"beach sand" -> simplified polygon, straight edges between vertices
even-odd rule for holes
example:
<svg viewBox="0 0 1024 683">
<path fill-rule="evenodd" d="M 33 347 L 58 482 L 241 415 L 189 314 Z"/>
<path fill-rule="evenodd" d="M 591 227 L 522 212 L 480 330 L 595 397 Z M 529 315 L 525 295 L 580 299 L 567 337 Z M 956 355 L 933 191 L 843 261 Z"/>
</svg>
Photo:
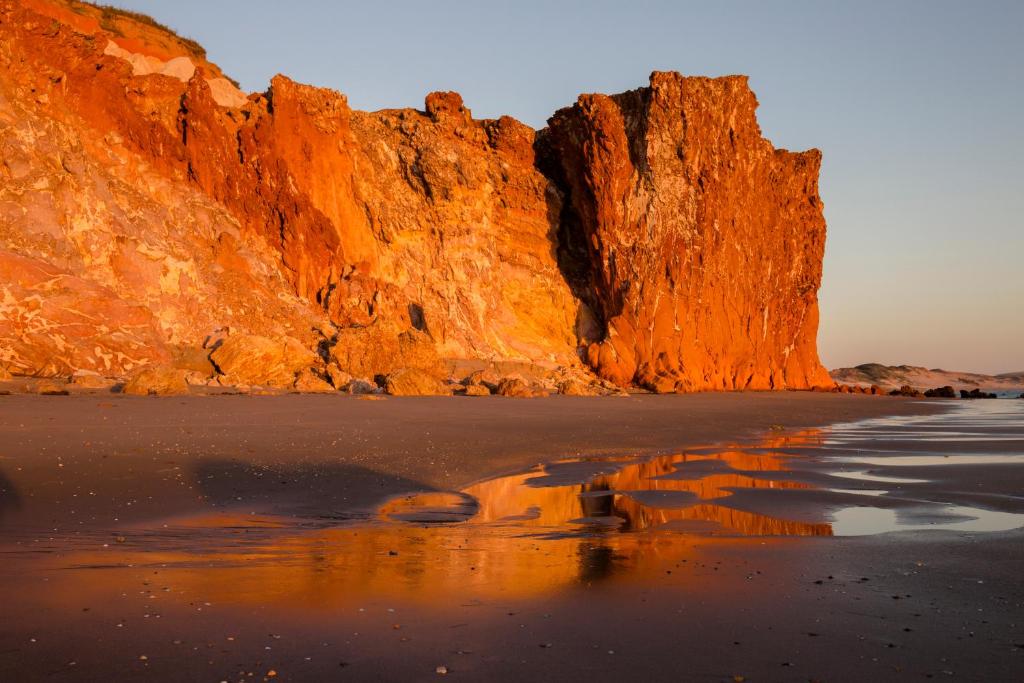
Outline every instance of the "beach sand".
<svg viewBox="0 0 1024 683">
<path fill-rule="evenodd" d="M 852 494 L 827 489 L 821 463 L 798 458 L 843 429 L 821 430 L 826 425 L 889 415 L 928 415 L 956 409 L 954 402 L 806 393 L 713 394 L 611 398 L 362 400 L 337 396 L 133 398 L 100 393 L 70 396 L 0 396 L 0 579 L 5 591 L 5 617 L 0 628 L 0 680 L 435 680 L 442 676 L 464 680 L 916 680 L 924 678 L 1020 681 L 1023 671 L 1024 534 L 1018 531 L 976 534 L 947 530 L 836 538 L 828 521 Z M 630 534 L 563 525 L 544 535 L 522 533 L 529 519 L 499 525 L 381 523 L 381 503 L 393 514 L 412 492 L 433 492 L 441 514 L 459 514 L 467 496 L 479 502 L 466 516 L 485 517 L 506 490 L 537 498 L 540 516 L 580 497 L 576 489 L 530 487 L 516 474 L 542 462 L 584 458 L 543 471 L 570 481 L 599 458 L 631 463 L 636 455 L 720 449 L 738 443 L 733 466 L 763 449 L 790 449 L 797 462 L 757 474 L 757 483 L 709 506 L 678 506 L 707 513 L 666 512 L 667 532 L 642 529 L 651 508 L 637 506 Z M 913 488 L 915 497 L 1022 514 L 1020 466 L 965 466 L 953 480 L 910 465 L 898 471 L 930 480 Z M 766 536 L 700 533 L 710 523 L 767 527 Z M 773 519 L 789 520 L 782 532 L 808 535 L 774 536 Z M 867 463 L 850 469 L 892 475 Z M 850 489 L 882 486 L 851 478 Z M 906 496 L 882 506 L 911 508 Z M 777 495 L 786 481 L 797 482 L 787 496 Z M 964 454 L 983 447 L 963 441 Z M 684 467 L 712 467 L 699 459 Z"/>
</svg>

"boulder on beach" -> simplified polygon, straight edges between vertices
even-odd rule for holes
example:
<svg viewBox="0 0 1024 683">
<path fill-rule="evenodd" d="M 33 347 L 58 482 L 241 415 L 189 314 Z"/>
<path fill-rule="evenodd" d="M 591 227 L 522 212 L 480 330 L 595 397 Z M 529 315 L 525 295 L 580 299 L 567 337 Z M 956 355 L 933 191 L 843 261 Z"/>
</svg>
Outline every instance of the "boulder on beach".
<svg viewBox="0 0 1024 683">
<path fill-rule="evenodd" d="M 496 393 L 501 396 L 516 398 L 536 398 L 549 396 L 549 392 L 542 387 L 530 384 L 523 379 L 518 377 L 506 377 L 499 382 Z"/>
<path fill-rule="evenodd" d="M 487 389 L 489 394 L 495 392 L 501 380 L 500 375 L 492 370 L 486 369 L 480 369 L 472 372 L 462 380 L 462 384 L 468 388 L 473 387 L 483 387 Z M 479 393 L 469 394 L 470 395 L 484 395 Z"/>
<path fill-rule="evenodd" d="M 344 371 L 334 363 L 329 363 L 326 369 L 327 380 L 339 391 L 345 390 L 354 379 L 351 374 Z"/>
<path fill-rule="evenodd" d="M 462 393 L 463 395 L 472 397 L 491 396 L 491 390 L 483 384 L 472 384 L 467 386 L 466 385 Z"/>
<path fill-rule="evenodd" d="M 370 395 L 382 393 L 381 387 L 374 381 L 364 378 L 354 378 L 342 389 L 347 393 L 353 395 Z"/>
<path fill-rule="evenodd" d="M 71 382 L 76 388 L 87 389 L 95 389 L 97 390 L 110 389 L 118 383 L 115 379 L 106 377 L 92 373 L 77 373 L 71 377 Z"/>
<path fill-rule="evenodd" d="M 925 397 L 934 398 L 956 398 L 956 392 L 952 386 L 947 385 L 941 387 L 930 389 L 924 393 Z"/>
<path fill-rule="evenodd" d="M 595 387 L 584 382 L 574 379 L 570 379 L 559 384 L 557 393 L 568 396 L 595 396 L 600 394 L 599 390 Z"/>
<path fill-rule="evenodd" d="M 374 377 L 380 375 L 386 376 L 403 369 L 414 368 L 432 375 L 439 380 L 443 377 L 445 369 L 432 340 L 426 333 L 413 329 L 398 331 L 397 327 L 389 324 L 375 324 L 366 327 L 340 329 L 337 334 L 335 341 L 329 352 L 331 362 L 343 371 L 357 377 Z"/>
<path fill-rule="evenodd" d="M 168 366 L 147 366 L 136 372 L 131 376 L 121 389 L 121 393 L 140 396 L 155 395 L 162 396 L 187 394 L 189 390 L 186 380 L 186 371 Z"/>
<path fill-rule="evenodd" d="M 226 338 L 209 356 L 219 374 L 230 376 L 235 383 L 289 388 L 293 386 L 298 373 L 316 363 L 318 359 L 314 353 L 305 347 L 296 339 L 287 336 L 277 340 L 257 335 L 233 335 Z"/>
<path fill-rule="evenodd" d="M 335 393 L 337 389 L 310 369 L 306 368 L 299 373 L 293 385 L 294 390 L 300 393 Z"/>
<path fill-rule="evenodd" d="M 36 393 L 40 395 L 51 396 L 62 395 L 68 395 L 69 392 L 65 383 L 56 380 L 46 379 L 37 383 L 34 388 Z"/>
<path fill-rule="evenodd" d="M 418 368 L 403 368 L 386 376 L 384 383 L 385 391 L 389 394 L 396 396 L 432 396 L 451 395 L 446 386 L 433 374 Z"/>
</svg>

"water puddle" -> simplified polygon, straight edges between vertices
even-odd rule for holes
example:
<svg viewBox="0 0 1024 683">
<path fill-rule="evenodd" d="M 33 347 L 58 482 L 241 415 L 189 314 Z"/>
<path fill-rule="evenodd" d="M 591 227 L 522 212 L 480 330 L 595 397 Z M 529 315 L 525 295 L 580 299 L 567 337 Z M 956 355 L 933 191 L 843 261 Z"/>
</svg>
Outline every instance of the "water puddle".
<svg viewBox="0 0 1024 683">
<path fill-rule="evenodd" d="M 931 483 L 929 478 L 899 476 L 899 468 L 940 468 L 956 465 L 1024 465 L 1024 453 L 1005 452 L 1004 442 L 1024 440 L 1024 403 L 965 403 L 949 414 L 882 418 L 772 438 L 743 448 L 698 447 L 681 454 L 602 464 L 568 460 L 519 475 L 482 482 L 462 491 L 479 502 L 479 512 L 466 522 L 472 525 L 513 523 L 529 535 L 543 529 L 571 533 L 574 527 L 602 528 L 601 533 L 687 529 L 687 533 L 748 536 L 841 536 L 935 529 L 970 532 L 994 532 L 1024 527 L 1024 515 L 958 504 L 952 497 L 948 502 L 915 499 L 915 487 Z M 935 454 L 848 455 L 852 452 L 872 451 L 876 442 L 926 441 L 939 444 L 936 450 L 956 450 L 966 441 L 991 442 L 987 452 Z M 897 485 L 897 490 L 822 486 L 820 477 L 805 476 L 806 470 L 815 468 L 825 477 Z M 799 502 L 801 491 L 815 496 L 815 508 L 779 505 L 776 513 L 766 501 L 784 501 L 788 492 Z M 844 506 L 842 496 L 884 497 L 893 507 Z M 748 504 L 733 506 L 730 497 L 737 491 L 779 493 L 783 496 L 744 496 Z M 871 466 L 870 470 L 846 471 L 848 464 Z M 837 443 L 842 443 L 841 455 L 830 455 Z M 827 493 L 841 496 L 830 502 Z"/>
<path fill-rule="evenodd" d="M 648 531 L 670 522 L 695 521 L 709 524 L 717 535 L 830 535 L 827 525 L 782 519 L 772 516 L 733 509 L 724 504 L 735 489 L 810 490 L 814 485 L 776 476 L 788 472 L 787 457 L 779 454 L 753 454 L 741 449 L 720 451 L 712 455 L 681 453 L 616 464 L 600 463 L 602 473 L 590 475 L 587 461 L 563 461 L 518 474 L 480 482 L 461 491 L 477 501 L 478 511 L 467 523 L 476 526 L 515 524 L 523 533 L 574 533 L 575 527 L 599 525 L 622 532 Z M 816 438 L 816 432 L 777 440 L 779 446 Z"/>
<path fill-rule="evenodd" d="M 1024 454 L 998 455 L 924 455 L 902 456 L 852 456 L 839 458 L 842 462 L 887 467 L 922 467 L 956 465 L 999 465 L 1006 464 L 1019 465 L 1024 464 Z"/>
<path fill-rule="evenodd" d="M 465 494 L 440 492 L 429 493 L 412 494 L 391 499 L 379 509 L 378 514 L 383 520 L 422 524 L 432 524 L 465 522 L 473 518 L 479 510 L 475 498 Z"/>
<path fill-rule="evenodd" d="M 913 484 L 928 483 L 927 479 L 918 479 L 899 477 L 885 476 L 872 473 L 868 471 L 833 471 L 828 474 L 833 477 L 872 482 L 902 484 Z"/>
<path fill-rule="evenodd" d="M 886 495 L 890 491 L 877 489 L 852 489 L 832 488 L 828 491 L 835 493 L 838 493 L 848 495 L 855 495 L 875 497 Z"/>
<path fill-rule="evenodd" d="M 940 511 L 928 514 L 906 515 L 897 510 L 872 507 L 853 507 L 840 510 L 833 514 L 832 528 L 837 536 L 856 536 L 898 531 L 940 530 L 974 532 L 996 532 L 1013 530 L 1024 526 L 1024 514 L 1009 513 L 964 506 L 942 506 Z M 914 521 L 919 518 L 928 521 Z"/>
<path fill-rule="evenodd" d="M 687 528 L 690 533 L 747 536 L 845 536 L 934 529 L 974 532 L 1002 531 L 1024 527 L 1024 515 L 972 507 L 914 500 L 912 491 L 901 490 L 898 497 L 884 489 L 820 488 L 799 478 L 799 463 L 783 454 L 787 447 L 815 440 L 816 434 L 776 440 L 776 453 L 762 444 L 758 449 L 739 449 L 668 455 L 600 468 L 601 473 L 570 484 L 564 473 L 571 468 L 579 475 L 593 470 L 580 461 L 566 461 L 520 474 L 477 483 L 459 494 L 477 502 L 476 514 L 466 517 L 451 514 L 452 521 L 479 527 L 502 525 L 518 528 L 523 534 L 570 535 L 576 533 L 640 532 L 670 528 Z M 736 491 L 820 492 L 869 497 L 886 497 L 901 504 L 900 509 L 859 506 L 821 503 L 819 513 L 827 522 L 796 521 L 779 515 L 732 508 L 729 499 Z M 1024 464 L 1024 456 L 973 455 L 946 456 L 841 457 L 833 460 L 884 467 L 941 466 L 969 461 L 978 464 Z M 927 479 L 887 476 L 867 471 L 828 471 L 827 476 L 865 481 L 909 485 L 929 483 Z M 421 504 L 423 521 L 435 521 L 439 494 L 424 494 L 389 502 L 384 509 L 400 505 L 407 510 Z M 794 473 L 797 478 L 780 478 L 785 473 Z"/>
</svg>

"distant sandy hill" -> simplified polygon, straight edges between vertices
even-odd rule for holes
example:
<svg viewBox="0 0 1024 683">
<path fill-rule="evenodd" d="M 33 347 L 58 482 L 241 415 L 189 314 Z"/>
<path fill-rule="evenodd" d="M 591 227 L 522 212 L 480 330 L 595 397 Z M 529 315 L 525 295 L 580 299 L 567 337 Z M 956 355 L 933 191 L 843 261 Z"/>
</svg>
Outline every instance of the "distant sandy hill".
<svg viewBox="0 0 1024 683">
<path fill-rule="evenodd" d="M 1024 388 L 1024 371 L 1012 372 L 995 375 L 951 371 L 906 365 L 888 366 L 876 363 L 869 363 L 850 368 L 841 368 L 830 371 L 831 377 L 839 383 L 855 385 L 868 385 L 875 384 L 885 388 L 897 388 L 904 385 L 908 385 L 918 388 L 929 388 L 950 385 L 957 389 L 971 389 L 978 388 L 993 391 L 1005 391 Z"/>
</svg>

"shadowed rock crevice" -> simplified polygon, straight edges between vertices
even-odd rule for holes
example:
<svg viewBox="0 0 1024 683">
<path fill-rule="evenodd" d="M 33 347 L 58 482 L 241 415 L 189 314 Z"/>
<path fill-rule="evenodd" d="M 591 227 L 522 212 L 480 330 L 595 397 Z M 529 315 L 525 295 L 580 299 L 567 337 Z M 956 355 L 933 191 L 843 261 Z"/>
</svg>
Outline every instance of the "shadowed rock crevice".
<svg viewBox="0 0 1024 683">
<path fill-rule="evenodd" d="M 559 151 L 554 145 L 548 128 L 538 131 L 534 147 L 537 168 L 551 184 L 546 197 L 555 255 L 560 272 L 573 295 L 580 303 L 577 313 L 575 329 L 581 360 L 586 361 L 586 348 L 589 344 L 603 340 L 608 332 L 603 313 L 604 309 L 594 286 L 594 271 L 585 231 L 573 198 L 574 187 L 566 177 Z"/>
</svg>

